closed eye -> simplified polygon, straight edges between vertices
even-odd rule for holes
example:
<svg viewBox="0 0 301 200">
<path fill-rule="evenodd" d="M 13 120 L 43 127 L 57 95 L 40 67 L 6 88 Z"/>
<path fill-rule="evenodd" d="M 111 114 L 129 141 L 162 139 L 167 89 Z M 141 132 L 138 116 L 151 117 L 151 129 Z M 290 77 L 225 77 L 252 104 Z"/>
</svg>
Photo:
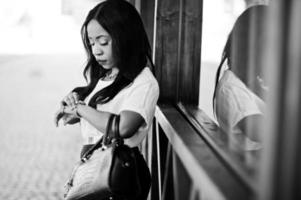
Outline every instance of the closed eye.
<svg viewBox="0 0 301 200">
<path fill-rule="evenodd" d="M 99 41 L 99 44 L 103 46 L 108 45 L 108 40 L 103 38 L 101 38 L 97 41 Z"/>
<path fill-rule="evenodd" d="M 104 46 L 108 45 L 108 42 L 101 42 L 100 45 Z"/>
</svg>

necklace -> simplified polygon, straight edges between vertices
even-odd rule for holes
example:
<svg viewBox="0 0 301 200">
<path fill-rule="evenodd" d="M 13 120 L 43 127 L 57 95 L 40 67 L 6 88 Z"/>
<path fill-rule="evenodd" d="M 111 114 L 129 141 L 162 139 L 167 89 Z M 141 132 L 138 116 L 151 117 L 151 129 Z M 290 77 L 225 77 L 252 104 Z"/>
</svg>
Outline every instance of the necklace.
<svg viewBox="0 0 301 200">
<path fill-rule="evenodd" d="M 116 78 L 118 74 L 118 69 L 117 71 L 115 70 L 110 70 L 110 71 L 106 73 L 104 77 L 101 79 L 106 80 L 108 80 L 106 81 L 112 80 Z"/>
</svg>

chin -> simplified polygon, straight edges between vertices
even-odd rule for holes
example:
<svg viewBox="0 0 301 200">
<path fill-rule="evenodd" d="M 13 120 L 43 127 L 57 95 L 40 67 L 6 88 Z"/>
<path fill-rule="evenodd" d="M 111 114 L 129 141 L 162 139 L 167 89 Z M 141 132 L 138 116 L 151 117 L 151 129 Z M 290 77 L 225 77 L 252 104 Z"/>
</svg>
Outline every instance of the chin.
<svg viewBox="0 0 301 200">
<path fill-rule="evenodd" d="M 114 68 L 112 66 L 104 65 L 102 65 L 103 68 L 108 70 Z"/>
</svg>

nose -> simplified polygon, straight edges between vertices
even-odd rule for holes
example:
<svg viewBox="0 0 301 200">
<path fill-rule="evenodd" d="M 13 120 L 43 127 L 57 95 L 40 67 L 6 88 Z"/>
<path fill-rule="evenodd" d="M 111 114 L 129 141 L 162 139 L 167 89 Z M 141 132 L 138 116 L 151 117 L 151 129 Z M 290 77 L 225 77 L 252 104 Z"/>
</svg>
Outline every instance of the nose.
<svg viewBox="0 0 301 200">
<path fill-rule="evenodd" d="M 92 51 L 93 55 L 97 57 L 98 56 L 99 56 L 103 55 L 103 51 L 100 45 L 96 43 L 92 46 Z"/>
</svg>

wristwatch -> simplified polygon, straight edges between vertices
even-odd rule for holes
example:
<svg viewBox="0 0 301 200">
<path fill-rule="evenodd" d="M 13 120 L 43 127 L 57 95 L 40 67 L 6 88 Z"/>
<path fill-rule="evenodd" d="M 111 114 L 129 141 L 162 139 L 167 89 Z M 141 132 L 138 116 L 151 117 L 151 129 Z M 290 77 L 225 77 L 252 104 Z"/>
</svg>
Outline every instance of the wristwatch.
<svg viewBox="0 0 301 200">
<path fill-rule="evenodd" d="M 72 109 L 75 109 L 75 113 L 78 118 L 79 118 L 83 117 L 78 113 L 78 105 L 85 105 L 87 104 L 83 101 L 79 101 L 74 105 L 76 106 Z"/>
</svg>

